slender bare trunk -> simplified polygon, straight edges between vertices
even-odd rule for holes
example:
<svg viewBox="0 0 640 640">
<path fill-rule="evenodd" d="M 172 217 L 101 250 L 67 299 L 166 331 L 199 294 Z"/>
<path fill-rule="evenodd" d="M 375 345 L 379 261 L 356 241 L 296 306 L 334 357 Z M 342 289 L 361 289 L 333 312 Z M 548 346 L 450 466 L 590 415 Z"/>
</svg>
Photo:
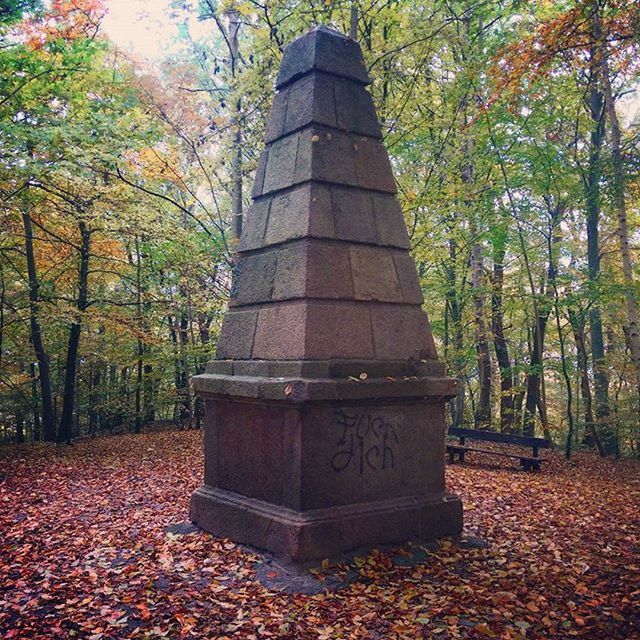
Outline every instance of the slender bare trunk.
<svg viewBox="0 0 640 640">
<path fill-rule="evenodd" d="M 235 122 L 233 137 L 232 162 L 231 170 L 232 174 L 232 209 L 234 238 L 240 239 L 243 226 L 243 203 L 242 199 L 243 189 L 242 162 L 243 139 L 242 122 L 242 102 L 239 96 L 234 104 L 235 110 L 234 116 Z M 238 67 L 240 60 L 239 42 L 238 38 L 241 23 L 239 13 L 234 9 L 227 11 L 228 23 L 227 40 L 230 56 L 230 65 L 231 73 L 234 83 L 238 74 Z"/>
<path fill-rule="evenodd" d="M 80 260 L 78 278 L 78 293 L 76 305 L 76 315 L 70 326 L 65 369 L 65 376 L 63 396 L 63 405 L 59 428 L 58 437 L 59 442 L 70 442 L 72 437 L 73 416 L 76 392 L 78 357 L 83 315 L 88 306 L 88 282 L 91 236 L 91 232 L 84 221 L 79 221 L 78 226 L 81 238 L 80 251 Z"/>
<path fill-rule="evenodd" d="M 453 365 L 453 374 L 459 380 L 457 396 L 451 400 L 450 407 L 451 420 L 452 426 L 457 427 L 461 426 L 463 421 L 465 396 L 463 375 L 464 371 L 464 340 L 462 310 L 462 303 L 458 290 L 458 280 L 456 274 L 456 266 L 458 258 L 458 250 L 456 241 L 452 237 L 449 241 L 449 263 L 446 268 L 446 273 L 448 285 L 447 290 L 446 312 L 447 318 L 447 348 L 451 348 Z"/>
<path fill-rule="evenodd" d="M 514 411 L 513 400 L 513 373 L 510 360 L 507 342 L 505 337 L 502 302 L 504 275 L 504 261 L 506 250 L 505 237 L 501 236 L 494 242 L 493 259 L 493 268 L 491 306 L 491 323 L 495 353 L 498 363 L 501 383 L 500 398 L 500 427 L 502 432 L 511 432 L 513 428 Z"/>
<path fill-rule="evenodd" d="M 584 330 L 585 322 L 582 314 L 569 307 L 568 310 L 568 316 L 572 328 L 576 350 L 577 363 L 580 380 L 580 388 L 584 406 L 584 410 L 585 434 L 583 442 L 589 446 L 596 446 L 601 455 L 606 455 L 595 427 L 593 408 L 593 401 L 591 392 L 588 368 L 588 357 L 585 342 Z"/>
<path fill-rule="evenodd" d="M 29 314 L 31 339 L 38 365 L 38 376 L 40 384 L 40 396 L 42 408 L 43 437 L 47 441 L 55 441 L 56 437 L 55 413 L 53 404 L 49 354 L 44 347 L 40 322 L 40 310 L 39 279 L 35 260 L 33 228 L 29 212 L 23 212 L 22 217 L 25 235 L 25 251 L 28 273 L 30 313 Z"/>
<path fill-rule="evenodd" d="M 624 160 L 622 152 L 621 129 L 615 106 L 615 99 L 612 91 L 607 46 L 602 41 L 598 51 L 602 57 L 602 79 L 605 97 L 605 107 L 610 127 L 611 139 L 613 186 L 613 204 L 616 212 L 618 223 L 617 232 L 621 256 L 628 321 L 628 340 L 635 377 L 637 390 L 640 399 L 640 314 L 635 295 L 635 282 L 633 274 L 633 265 L 629 243 L 628 219 L 625 192 L 625 177 Z M 617 454 L 617 441 L 615 445 Z"/>
</svg>

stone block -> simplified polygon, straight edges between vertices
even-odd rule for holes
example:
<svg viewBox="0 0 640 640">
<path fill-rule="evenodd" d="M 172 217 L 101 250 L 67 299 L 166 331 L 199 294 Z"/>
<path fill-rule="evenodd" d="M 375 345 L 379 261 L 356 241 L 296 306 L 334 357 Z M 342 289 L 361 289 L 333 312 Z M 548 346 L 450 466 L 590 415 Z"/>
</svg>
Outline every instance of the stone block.
<svg viewBox="0 0 640 640">
<path fill-rule="evenodd" d="M 234 363 L 234 367 L 233 376 L 249 377 L 268 376 L 268 365 L 267 361 L 257 360 L 236 360 Z"/>
<path fill-rule="evenodd" d="M 424 360 L 416 365 L 416 374 L 422 376 L 430 376 L 443 377 L 446 373 L 446 369 L 444 364 L 435 359 L 431 359 L 429 360 Z"/>
<path fill-rule="evenodd" d="M 362 86 L 346 80 L 335 78 L 334 85 L 336 124 L 337 128 L 342 129 L 348 132 L 370 136 L 380 139 L 382 134 L 371 96 Z"/>
<path fill-rule="evenodd" d="M 355 300 L 361 300 L 391 302 L 401 302 L 403 298 L 402 293 L 394 265 L 393 254 L 386 249 L 362 245 L 353 245 L 350 249 L 350 253 Z"/>
<path fill-rule="evenodd" d="M 277 557 L 288 556 L 291 549 L 297 548 L 297 529 L 273 513 L 266 514 L 258 510 L 249 510 L 247 514 L 246 539 L 245 543 L 255 547 L 268 548 Z"/>
<path fill-rule="evenodd" d="M 284 137 L 270 145 L 268 149 L 268 155 L 265 169 L 263 186 L 261 192 L 253 195 L 266 194 L 273 191 L 289 187 L 296 183 L 302 181 L 295 178 L 296 168 L 296 159 L 298 151 L 298 143 L 299 133 Z"/>
<path fill-rule="evenodd" d="M 190 520 L 206 530 L 222 537 L 227 537 L 241 543 L 246 541 L 246 528 L 247 510 L 245 506 L 231 501 L 221 499 L 219 491 L 204 485 L 192 494 L 189 513 Z"/>
<path fill-rule="evenodd" d="M 275 94 L 270 112 L 266 122 L 265 141 L 267 143 L 282 137 L 284 131 L 288 97 L 289 93 L 288 87 Z"/>
<path fill-rule="evenodd" d="M 260 196 L 263 192 L 264 181 L 267 162 L 268 160 L 269 149 L 267 147 L 260 156 L 256 170 L 252 192 L 252 196 L 254 199 Z"/>
<path fill-rule="evenodd" d="M 462 503 L 459 497 L 444 491 L 441 499 L 437 501 L 433 500 L 422 505 L 419 511 L 419 529 L 416 535 L 421 539 L 433 539 L 445 537 L 454 537 L 460 535 L 463 529 L 463 512 Z"/>
<path fill-rule="evenodd" d="M 372 202 L 369 192 L 357 189 L 335 186 L 331 186 L 331 199 L 334 219 L 335 235 L 336 239 L 356 241 L 373 244 L 378 242 Z"/>
<path fill-rule="evenodd" d="M 284 474 L 283 443 L 283 409 L 279 407 L 266 407 L 251 403 L 244 403 L 231 400 L 218 400 L 216 411 L 217 446 L 218 450 L 217 473 L 217 484 L 220 488 L 247 496 L 281 505 L 283 499 Z"/>
<path fill-rule="evenodd" d="M 235 375 L 228 376 L 224 375 L 205 374 L 193 376 L 192 381 L 194 389 L 200 394 L 207 396 L 227 396 L 256 399 L 262 396 L 262 384 L 265 379 L 245 376 Z"/>
<path fill-rule="evenodd" d="M 374 357 L 374 353 L 369 312 L 368 306 L 354 302 L 328 302 L 309 302 L 306 330 L 305 345 L 305 358 L 310 359 L 354 358 L 363 359 L 370 359 Z"/>
<path fill-rule="evenodd" d="M 270 245 L 288 241 L 288 240 L 305 237 L 308 231 L 311 184 L 306 184 L 299 187 L 274 195 L 271 202 L 271 211 L 265 235 L 265 244 Z"/>
<path fill-rule="evenodd" d="M 263 246 L 265 233 L 271 202 L 271 198 L 262 198 L 254 202 L 247 212 L 238 249 L 244 251 L 259 248 Z"/>
<path fill-rule="evenodd" d="M 229 304 L 230 308 L 238 306 L 270 301 L 273 293 L 278 253 L 272 249 L 268 249 L 262 252 L 254 254 L 240 254 L 235 265 L 232 288 Z"/>
<path fill-rule="evenodd" d="M 289 508 L 299 510 L 301 506 L 302 445 L 302 414 L 299 408 L 291 408 L 285 407 L 283 411 L 283 435 L 282 439 L 283 457 L 283 504 Z"/>
<path fill-rule="evenodd" d="M 251 358 L 258 315 L 257 310 L 250 310 L 242 311 L 238 310 L 230 311 L 225 314 L 217 347 L 216 358 L 221 360 L 228 359 L 246 359 Z"/>
<path fill-rule="evenodd" d="M 327 238 L 335 238 L 335 233 L 334 214 L 332 206 L 331 190 L 328 186 L 320 184 L 311 183 L 309 191 L 310 197 L 308 227 L 308 233 L 310 237 Z"/>
<path fill-rule="evenodd" d="M 357 187 L 381 192 L 396 193 L 396 188 L 387 154 L 381 142 L 372 138 L 345 133 L 334 129 L 327 129 L 314 126 L 289 135 L 274 142 L 269 145 L 263 180 L 261 184 L 258 175 L 253 193 L 254 198 L 310 180 Z"/>
<path fill-rule="evenodd" d="M 218 375 L 233 375 L 234 371 L 234 360 L 212 360 L 207 363 L 206 368 L 206 373 Z"/>
<path fill-rule="evenodd" d="M 298 360 L 306 357 L 305 340 L 307 325 L 307 303 L 299 301 L 294 301 L 260 309 L 258 319 L 252 355 L 247 357 L 270 360 L 278 359 L 285 360 Z"/>
<path fill-rule="evenodd" d="M 334 130 L 314 128 L 301 132 L 300 151 L 296 168 L 296 176 L 298 181 L 309 179 L 338 184 L 344 184 L 358 186 L 356 171 L 354 161 L 354 149 L 352 140 L 350 135 Z M 311 161 L 310 166 L 306 163 L 308 157 Z"/>
<path fill-rule="evenodd" d="M 316 241 L 309 241 L 304 245 L 306 256 L 306 296 L 312 298 L 354 298 L 351 269 L 348 246 L 341 244 Z"/>
<path fill-rule="evenodd" d="M 334 102 L 333 77 L 318 73 L 314 73 L 301 79 L 289 86 L 288 106 L 284 129 L 285 134 L 312 124 L 324 125 L 330 127 L 336 127 L 336 111 Z"/>
<path fill-rule="evenodd" d="M 333 237 L 333 218 L 329 192 L 327 186 L 307 183 L 273 196 L 265 238 L 265 245 L 275 244 L 309 236 L 324 237 Z"/>
<path fill-rule="evenodd" d="M 405 249 L 410 247 L 409 237 L 407 231 L 401 208 L 396 197 L 390 194 L 380 193 L 372 193 L 371 198 L 374 217 L 378 240 L 380 244 L 393 246 Z"/>
<path fill-rule="evenodd" d="M 371 306 L 371 313 L 376 357 L 385 360 L 411 359 L 416 360 L 435 358 L 435 347 L 426 314 L 419 306 L 406 305 L 376 304 Z"/>
<path fill-rule="evenodd" d="M 330 361 L 311 361 L 301 360 L 299 361 L 274 361 L 270 362 L 269 375 L 276 377 L 308 378 L 313 379 L 330 377 Z"/>
<path fill-rule="evenodd" d="M 300 240 L 293 244 L 288 245 L 278 250 L 277 268 L 274 286 L 273 295 L 274 300 L 284 300 L 305 297 L 307 286 L 308 245 Z"/>
<path fill-rule="evenodd" d="M 212 487 L 217 486 L 217 466 L 218 452 L 216 420 L 216 402 L 210 399 L 205 400 L 204 459 L 205 464 L 204 475 L 205 484 Z"/>
<path fill-rule="evenodd" d="M 410 495 L 421 495 L 443 490 L 443 474 L 436 459 L 438 452 L 430 453 L 429 438 L 441 432 L 444 443 L 444 424 L 432 424 L 432 419 L 440 420 L 440 415 L 431 415 L 429 405 L 423 403 L 398 405 L 365 404 L 310 408 L 305 414 L 302 441 L 302 454 L 304 462 L 302 469 L 302 510 L 361 503 Z"/>
<path fill-rule="evenodd" d="M 359 45 L 342 34 L 326 27 L 320 26 L 302 36 L 288 45 L 283 55 L 275 87 L 280 88 L 315 69 L 339 76 L 349 78 L 364 85 L 370 82 Z"/>
<path fill-rule="evenodd" d="M 415 364 L 404 360 L 400 361 L 355 360 L 351 359 L 349 360 L 337 360 L 331 361 L 330 372 L 330 377 L 335 378 L 357 378 L 364 373 L 368 379 L 375 378 L 381 378 L 385 379 L 392 376 L 413 376 L 417 374 Z"/>
<path fill-rule="evenodd" d="M 405 303 L 410 304 L 417 304 L 421 305 L 423 302 L 423 296 L 419 281 L 415 263 L 411 256 L 406 253 L 393 253 L 393 260 L 402 292 L 402 298 Z"/>
<path fill-rule="evenodd" d="M 394 499 L 362 504 L 313 510 L 304 513 L 228 492 L 202 487 L 191 496 L 190 519 L 205 529 L 223 537 L 229 537 L 242 544 L 250 544 L 268 550 L 284 559 L 296 562 L 305 562 L 322 559 L 366 545 L 399 543 L 408 540 L 426 541 L 438 537 L 458 535 L 462 529 L 462 507 L 458 497 L 444 492 L 430 496 L 413 496 L 409 499 Z"/>
<path fill-rule="evenodd" d="M 267 124 L 267 130 L 265 141 L 269 143 L 309 125 L 319 125 L 340 129 L 346 132 L 370 136 L 380 139 L 382 135 L 371 96 L 362 85 L 348 80 L 320 72 L 314 71 L 282 89 L 276 96 Z"/>
<path fill-rule="evenodd" d="M 396 193 L 397 189 L 390 162 L 384 145 L 376 139 L 362 136 L 352 136 L 351 145 L 355 152 L 354 158 L 357 180 L 355 184 L 363 188 L 383 192 Z"/>
</svg>

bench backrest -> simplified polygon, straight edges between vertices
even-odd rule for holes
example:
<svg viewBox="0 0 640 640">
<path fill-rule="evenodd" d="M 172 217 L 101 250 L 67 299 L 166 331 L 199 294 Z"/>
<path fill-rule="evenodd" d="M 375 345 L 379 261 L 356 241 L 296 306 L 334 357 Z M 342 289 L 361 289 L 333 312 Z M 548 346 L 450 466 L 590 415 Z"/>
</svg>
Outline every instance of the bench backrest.
<svg viewBox="0 0 640 640">
<path fill-rule="evenodd" d="M 460 437 L 495 442 L 531 447 L 544 448 L 551 448 L 551 443 L 548 439 L 531 437 L 514 434 L 505 434 L 492 431 L 450 427 L 448 431 L 448 436 Z"/>
</svg>

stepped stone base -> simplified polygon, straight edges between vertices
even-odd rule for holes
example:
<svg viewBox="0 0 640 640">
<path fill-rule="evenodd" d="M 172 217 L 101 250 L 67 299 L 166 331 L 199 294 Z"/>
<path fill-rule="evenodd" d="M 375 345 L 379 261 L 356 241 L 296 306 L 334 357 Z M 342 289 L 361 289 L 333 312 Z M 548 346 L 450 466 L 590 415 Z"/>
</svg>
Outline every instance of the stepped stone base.
<svg viewBox="0 0 640 640">
<path fill-rule="evenodd" d="M 191 495 L 190 519 L 204 529 L 217 535 L 230 538 L 237 542 L 265 549 L 277 556 L 297 562 L 303 562 L 331 557 L 346 551 L 373 544 L 401 543 L 410 540 L 431 540 L 442 537 L 458 535 L 462 529 L 462 504 L 459 497 L 445 492 L 431 496 L 416 496 L 300 512 L 230 492 L 204 486 Z"/>
</svg>

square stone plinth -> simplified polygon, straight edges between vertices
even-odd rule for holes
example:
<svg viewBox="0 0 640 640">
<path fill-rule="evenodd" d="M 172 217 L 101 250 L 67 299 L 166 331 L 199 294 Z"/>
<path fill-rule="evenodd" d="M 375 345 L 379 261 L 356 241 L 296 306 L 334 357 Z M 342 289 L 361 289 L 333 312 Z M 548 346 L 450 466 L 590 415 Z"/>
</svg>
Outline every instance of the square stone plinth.
<svg viewBox="0 0 640 640">
<path fill-rule="evenodd" d="M 460 500 L 444 490 L 444 404 L 420 399 L 363 401 L 356 403 L 318 403 L 303 405 L 238 398 L 206 397 L 205 452 L 205 484 L 192 495 L 190 516 L 191 520 L 209 532 L 270 551 L 276 555 L 299 562 L 328 557 L 365 545 L 430 539 L 459 534 L 462 529 L 462 508 Z"/>
</svg>

